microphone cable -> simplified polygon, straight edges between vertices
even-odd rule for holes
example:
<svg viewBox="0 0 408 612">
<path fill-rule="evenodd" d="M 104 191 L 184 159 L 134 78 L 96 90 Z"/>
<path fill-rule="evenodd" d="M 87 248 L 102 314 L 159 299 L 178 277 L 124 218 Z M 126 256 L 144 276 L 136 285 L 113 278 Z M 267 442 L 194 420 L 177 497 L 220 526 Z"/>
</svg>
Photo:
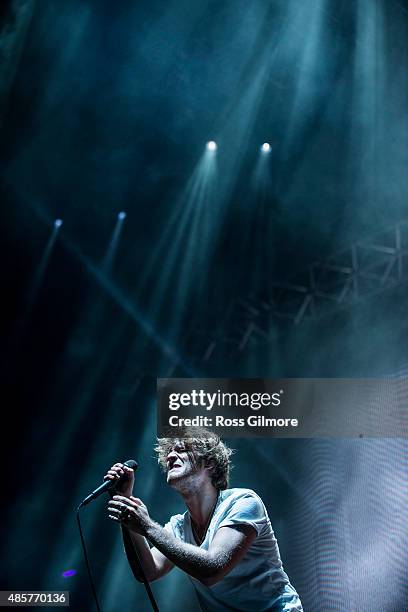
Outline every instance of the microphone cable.
<svg viewBox="0 0 408 612">
<path fill-rule="evenodd" d="M 88 576 L 92 591 L 93 596 L 96 606 L 97 611 L 101 612 L 101 608 L 99 602 L 95 586 L 91 570 L 88 557 L 86 546 L 80 519 L 80 515 L 81 503 L 76 510 L 76 515 L 80 536 L 82 546 L 86 565 L 87 571 Z"/>
<path fill-rule="evenodd" d="M 135 565 L 137 565 L 139 571 L 141 575 L 144 586 L 154 612 L 160 612 L 148 580 L 144 571 L 141 559 L 136 548 L 133 543 L 125 527 L 121 525 L 122 534 L 125 542 L 127 541 L 128 545 L 132 554 Z M 137 577 L 134 573 L 136 580 Z M 133 566 L 132 571 L 133 573 Z"/>
</svg>

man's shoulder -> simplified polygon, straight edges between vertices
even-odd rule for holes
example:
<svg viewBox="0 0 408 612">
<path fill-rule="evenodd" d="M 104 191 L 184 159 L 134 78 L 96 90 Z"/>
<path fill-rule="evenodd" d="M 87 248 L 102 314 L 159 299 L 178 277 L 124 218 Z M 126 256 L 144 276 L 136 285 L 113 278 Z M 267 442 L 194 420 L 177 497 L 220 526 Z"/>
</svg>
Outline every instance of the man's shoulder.
<svg viewBox="0 0 408 612">
<path fill-rule="evenodd" d="M 230 488 L 232 489 L 227 489 L 221 492 L 221 498 L 219 506 L 220 511 L 232 510 L 236 508 L 250 509 L 258 514 L 267 514 L 264 504 L 260 496 L 256 492 L 251 489 L 243 488 Z"/>
<path fill-rule="evenodd" d="M 270 530 L 270 523 L 266 508 L 258 494 L 251 489 L 243 488 L 228 489 L 222 492 L 221 502 L 216 512 L 219 523 L 219 526 L 230 526 L 246 524 L 251 525 L 256 530 L 258 535 L 265 533 L 265 529 Z"/>
<path fill-rule="evenodd" d="M 230 488 L 232 489 L 227 489 L 221 492 L 221 496 L 223 501 L 228 501 L 232 502 L 244 498 L 254 498 L 262 503 L 261 497 L 257 493 L 251 489 L 243 488 Z"/>
</svg>

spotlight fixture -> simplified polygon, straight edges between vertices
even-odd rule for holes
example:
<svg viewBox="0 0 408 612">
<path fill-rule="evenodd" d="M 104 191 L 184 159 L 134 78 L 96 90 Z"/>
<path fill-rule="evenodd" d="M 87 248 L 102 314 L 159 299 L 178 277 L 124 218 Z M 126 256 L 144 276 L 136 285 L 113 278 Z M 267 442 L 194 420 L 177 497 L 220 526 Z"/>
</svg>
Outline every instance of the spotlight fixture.
<svg viewBox="0 0 408 612">
<path fill-rule="evenodd" d="M 206 146 L 207 150 L 211 151 L 215 151 L 217 149 L 217 145 L 215 141 L 208 141 Z"/>
<path fill-rule="evenodd" d="M 57 228 L 61 227 L 63 223 L 62 219 L 56 219 L 54 222 L 54 227 Z"/>
<path fill-rule="evenodd" d="M 262 152 L 267 153 L 271 152 L 271 145 L 269 143 L 265 142 L 261 147 Z"/>
<path fill-rule="evenodd" d="M 118 213 L 118 220 L 123 221 L 126 217 L 126 212 L 122 211 Z"/>
</svg>

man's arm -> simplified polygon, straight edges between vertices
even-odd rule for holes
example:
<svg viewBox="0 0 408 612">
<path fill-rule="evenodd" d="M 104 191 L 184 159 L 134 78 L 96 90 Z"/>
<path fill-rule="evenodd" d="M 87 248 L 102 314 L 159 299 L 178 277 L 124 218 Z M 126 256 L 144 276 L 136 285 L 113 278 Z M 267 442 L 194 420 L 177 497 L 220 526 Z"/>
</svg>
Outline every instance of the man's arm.
<svg viewBox="0 0 408 612">
<path fill-rule="evenodd" d="M 257 535 L 256 530 L 248 525 L 238 525 L 234 527 L 225 526 L 220 528 L 215 535 L 208 550 L 201 549 L 200 547 L 182 542 L 166 531 L 161 526 L 150 519 L 145 529 L 146 536 L 156 547 L 160 551 L 177 566 L 207 586 L 211 586 L 215 584 L 231 571 L 244 556 Z"/>
<path fill-rule="evenodd" d="M 211 586 L 224 577 L 243 557 L 256 537 L 256 531 L 253 527 L 246 525 L 239 525 L 232 527 L 222 527 L 216 534 L 208 550 L 204 550 L 197 546 L 182 542 L 150 518 L 146 507 L 139 499 L 120 496 L 114 496 L 109 505 L 110 516 L 128 527 L 134 538 L 144 536 L 156 547 L 149 553 L 146 548 L 141 550 L 145 556 L 146 566 L 149 571 L 149 579 L 153 580 L 167 572 L 171 567 L 166 570 L 166 562 L 163 557 L 206 585 Z"/>
<path fill-rule="evenodd" d="M 150 582 L 154 581 L 168 573 L 175 565 L 155 548 L 150 548 L 145 538 L 139 534 L 132 532 L 122 524 L 122 533 L 126 555 L 134 576 L 138 581 L 143 582 L 143 576 L 140 570 L 141 565 L 146 578 Z"/>
</svg>

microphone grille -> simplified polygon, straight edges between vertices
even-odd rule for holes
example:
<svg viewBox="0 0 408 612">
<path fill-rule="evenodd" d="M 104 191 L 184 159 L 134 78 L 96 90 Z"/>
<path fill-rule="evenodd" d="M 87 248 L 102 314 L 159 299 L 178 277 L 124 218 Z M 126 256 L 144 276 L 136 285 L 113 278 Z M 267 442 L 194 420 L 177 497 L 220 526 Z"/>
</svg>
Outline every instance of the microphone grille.
<svg viewBox="0 0 408 612">
<path fill-rule="evenodd" d="M 135 472 L 138 467 L 138 465 L 137 461 L 131 459 L 126 461 L 125 460 L 124 465 L 125 465 L 130 468 L 134 470 Z"/>
</svg>

